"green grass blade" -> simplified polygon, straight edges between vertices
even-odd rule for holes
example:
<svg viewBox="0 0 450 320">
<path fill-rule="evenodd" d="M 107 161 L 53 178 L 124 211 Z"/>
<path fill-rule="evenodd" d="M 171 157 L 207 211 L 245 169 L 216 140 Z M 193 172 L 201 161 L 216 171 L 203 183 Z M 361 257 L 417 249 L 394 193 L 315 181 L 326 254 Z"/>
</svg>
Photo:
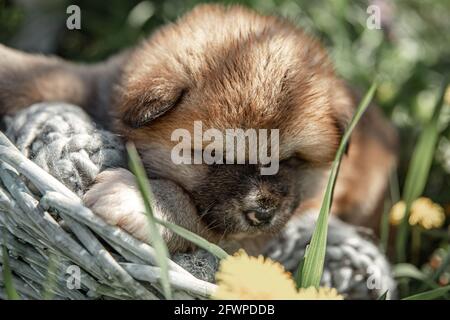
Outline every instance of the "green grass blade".
<svg viewBox="0 0 450 320">
<path fill-rule="evenodd" d="M 390 231 L 390 222 L 389 220 L 390 210 L 393 204 L 397 203 L 401 199 L 400 193 L 400 189 L 399 185 L 397 168 L 394 169 L 389 176 L 389 198 L 384 200 L 384 205 L 382 217 L 380 223 L 380 245 L 384 252 L 387 252 L 389 243 Z"/>
<path fill-rule="evenodd" d="M 318 287 L 322 276 L 324 263 L 327 237 L 329 212 L 331 207 L 334 188 L 342 157 L 351 134 L 371 101 L 376 89 L 375 82 L 368 91 L 360 103 L 344 135 L 337 151 L 335 159 L 332 165 L 329 178 L 319 214 L 314 232 L 310 243 L 305 252 L 303 266 L 301 269 L 300 286 L 297 282 L 298 286 L 305 288 L 312 286 Z"/>
<path fill-rule="evenodd" d="M 3 264 L 3 273 L 4 283 L 6 294 L 9 300 L 20 300 L 20 297 L 14 287 L 13 281 L 12 278 L 12 274 L 9 262 L 9 256 L 7 250 L 5 246 L 2 246 Z"/>
<path fill-rule="evenodd" d="M 300 288 L 301 284 L 301 282 L 303 271 L 305 261 L 305 257 L 302 258 L 300 262 L 294 275 L 294 279 L 298 288 Z M 305 251 L 305 253 L 308 249 L 309 245 L 307 245 Z"/>
<path fill-rule="evenodd" d="M 394 266 L 393 273 L 395 278 L 409 278 L 421 281 L 423 281 L 426 279 L 426 275 L 415 266 L 411 264 L 407 263 L 399 263 Z"/>
<path fill-rule="evenodd" d="M 389 291 L 390 290 L 386 290 L 382 295 L 377 298 L 377 300 L 387 300 L 387 295 Z"/>
<path fill-rule="evenodd" d="M 427 182 L 429 173 L 434 157 L 436 146 L 439 136 L 439 132 L 438 123 L 443 104 L 445 92 L 448 84 L 448 77 L 446 77 L 442 83 L 440 91 L 439 98 L 436 103 L 432 117 L 425 127 L 413 152 L 405 183 L 403 195 L 403 199 L 406 205 L 404 217 L 397 231 L 396 246 L 396 254 L 398 262 L 404 262 L 406 258 L 406 247 L 408 235 L 408 226 L 409 212 L 413 201 L 422 194 Z"/>
<path fill-rule="evenodd" d="M 409 263 L 399 263 L 394 266 L 393 272 L 394 278 L 400 281 L 403 279 L 413 279 L 422 283 L 421 290 L 418 291 L 422 291 L 428 288 L 438 288 L 439 286 L 434 281 L 430 279 L 421 271 L 415 266 Z"/>
<path fill-rule="evenodd" d="M 177 234 L 187 240 L 193 243 L 199 247 L 204 249 L 214 255 L 220 259 L 223 259 L 229 256 L 223 249 L 216 245 L 206 240 L 200 236 L 182 227 L 177 225 L 170 222 L 161 220 L 153 216 L 155 222 L 163 226 Z"/>
<path fill-rule="evenodd" d="M 386 252 L 388 247 L 389 241 L 389 235 L 390 227 L 389 216 L 391 204 L 391 201 L 385 199 L 383 207 L 383 212 L 380 221 L 380 246 L 384 253 L 385 252 Z"/>
<path fill-rule="evenodd" d="M 223 259 L 229 256 L 223 249 L 216 245 L 211 243 L 198 235 L 182 227 L 172 223 L 155 218 L 156 222 L 169 229 L 175 233 L 193 243 L 199 247 L 204 249 L 217 257 L 218 259 Z"/>
<path fill-rule="evenodd" d="M 57 258 L 56 256 L 52 254 L 49 258 L 49 262 L 48 266 L 47 271 L 46 281 L 43 286 L 43 299 L 46 300 L 52 300 L 54 295 L 53 291 L 55 288 L 57 282 L 56 281 L 57 262 Z"/>
<path fill-rule="evenodd" d="M 157 257 L 157 262 L 161 270 L 161 284 L 165 298 L 168 299 L 172 299 L 172 292 L 169 278 L 168 257 L 169 255 L 167 247 L 157 227 L 151 204 L 153 197 L 147 176 L 134 144 L 127 144 L 127 148 L 129 159 L 129 167 L 134 174 L 140 191 L 142 195 L 149 223 L 150 240 L 155 250 Z"/>
<path fill-rule="evenodd" d="M 447 286 L 435 289 L 417 294 L 407 297 L 403 298 L 402 300 L 431 300 L 436 299 L 444 295 L 450 291 L 450 285 L 447 285 Z"/>
</svg>

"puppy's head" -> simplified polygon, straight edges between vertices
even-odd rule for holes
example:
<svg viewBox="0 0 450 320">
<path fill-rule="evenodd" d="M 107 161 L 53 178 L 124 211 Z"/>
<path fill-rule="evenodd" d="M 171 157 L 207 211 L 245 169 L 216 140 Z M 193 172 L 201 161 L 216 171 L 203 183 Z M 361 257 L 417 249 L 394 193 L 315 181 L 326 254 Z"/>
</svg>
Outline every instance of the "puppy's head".
<svg viewBox="0 0 450 320">
<path fill-rule="evenodd" d="M 325 52 L 318 43 L 287 22 L 273 17 L 262 16 L 241 7 L 202 6 L 195 9 L 175 23 L 162 28 L 134 52 L 125 69 L 119 104 L 119 125 L 126 137 L 135 142 L 142 156 L 149 175 L 167 178 L 176 182 L 190 193 L 198 209 L 198 213 L 211 229 L 226 236 L 278 231 L 290 217 L 297 206 L 315 192 L 316 184 L 333 159 L 351 111 L 351 103 L 343 85 L 336 79 Z M 279 129 L 279 171 L 274 175 L 261 175 L 261 163 L 248 164 L 175 164 L 171 159 L 171 151 L 178 142 L 170 140 L 175 129 L 185 129 L 194 137 L 194 121 L 202 121 L 203 131 L 212 128 L 224 133 L 226 129 Z M 201 144 L 192 149 L 202 149 L 206 144 Z"/>
</svg>

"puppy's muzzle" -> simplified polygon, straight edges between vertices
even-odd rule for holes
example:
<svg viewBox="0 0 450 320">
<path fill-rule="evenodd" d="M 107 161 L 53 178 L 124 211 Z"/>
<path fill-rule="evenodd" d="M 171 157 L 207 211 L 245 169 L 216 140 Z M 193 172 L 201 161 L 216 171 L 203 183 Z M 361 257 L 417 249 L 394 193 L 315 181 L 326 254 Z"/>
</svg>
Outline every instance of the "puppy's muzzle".
<svg viewBox="0 0 450 320">
<path fill-rule="evenodd" d="M 248 210 L 244 212 L 245 217 L 249 224 L 256 227 L 257 226 L 261 226 L 269 224 L 272 220 L 274 216 L 275 212 L 274 208 L 270 209 L 256 208 L 258 209 Z"/>
</svg>

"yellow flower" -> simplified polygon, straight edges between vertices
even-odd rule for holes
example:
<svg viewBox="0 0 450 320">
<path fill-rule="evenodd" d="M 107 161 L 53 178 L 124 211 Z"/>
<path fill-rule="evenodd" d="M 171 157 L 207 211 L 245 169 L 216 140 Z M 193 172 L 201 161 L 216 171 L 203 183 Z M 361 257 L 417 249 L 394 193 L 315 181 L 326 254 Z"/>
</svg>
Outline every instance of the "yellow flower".
<svg viewBox="0 0 450 320">
<path fill-rule="evenodd" d="M 218 271 L 216 277 L 218 288 L 213 297 L 217 299 L 281 300 L 304 299 L 331 299 L 342 298 L 335 289 L 322 288 L 316 289 L 314 288 L 302 289 L 298 291 L 290 273 L 286 271 L 282 265 L 269 259 L 262 257 L 249 257 L 244 250 L 240 250 L 234 255 L 222 260 Z"/>
<path fill-rule="evenodd" d="M 312 287 L 308 287 L 310 288 L 303 289 L 299 289 L 298 296 L 297 294 L 297 299 L 302 300 L 343 300 L 343 296 L 338 294 L 337 290 L 334 288 L 330 288 L 322 287 L 318 288 Z"/>
<path fill-rule="evenodd" d="M 414 201 L 412 205 L 411 212 L 409 219 L 409 223 L 412 225 L 419 225 L 426 229 L 439 228 L 444 224 L 445 218 L 444 209 L 440 205 L 433 202 L 430 199 L 422 197 Z"/>
<path fill-rule="evenodd" d="M 408 221 L 410 225 L 419 225 L 426 229 L 438 228 L 442 226 L 445 220 L 444 209 L 440 205 L 433 202 L 428 198 L 422 197 L 417 199 L 412 203 L 409 217 Z M 402 200 L 392 207 L 390 214 L 390 222 L 394 225 L 398 225 L 402 220 L 404 216 L 405 208 L 405 204 Z"/>
<path fill-rule="evenodd" d="M 406 206 L 404 201 L 399 201 L 391 208 L 389 217 L 390 219 L 390 223 L 393 225 L 399 225 L 401 222 L 404 216 L 404 211 L 405 213 Z"/>
<path fill-rule="evenodd" d="M 246 254 L 244 250 L 240 250 L 235 255 L 222 260 L 218 271 L 216 275 L 216 281 L 218 285 L 218 289 L 215 294 L 215 298 L 222 299 L 295 299 L 297 292 L 296 287 L 289 273 L 279 264 L 269 259 L 265 259 L 261 256 L 257 257 L 251 257 Z"/>
</svg>

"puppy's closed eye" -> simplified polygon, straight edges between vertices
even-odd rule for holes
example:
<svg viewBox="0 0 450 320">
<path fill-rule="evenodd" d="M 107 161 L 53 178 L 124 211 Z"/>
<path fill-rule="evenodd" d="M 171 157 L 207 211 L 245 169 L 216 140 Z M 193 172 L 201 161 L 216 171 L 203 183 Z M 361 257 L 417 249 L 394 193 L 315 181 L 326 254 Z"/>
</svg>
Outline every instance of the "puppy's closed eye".
<svg viewBox="0 0 450 320">
<path fill-rule="evenodd" d="M 303 164 L 305 164 L 305 161 L 300 158 L 296 156 L 294 156 L 281 160 L 280 164 L 283 165 L 285 165 L 290 168 L 297 168 Z"/>
</svg>

